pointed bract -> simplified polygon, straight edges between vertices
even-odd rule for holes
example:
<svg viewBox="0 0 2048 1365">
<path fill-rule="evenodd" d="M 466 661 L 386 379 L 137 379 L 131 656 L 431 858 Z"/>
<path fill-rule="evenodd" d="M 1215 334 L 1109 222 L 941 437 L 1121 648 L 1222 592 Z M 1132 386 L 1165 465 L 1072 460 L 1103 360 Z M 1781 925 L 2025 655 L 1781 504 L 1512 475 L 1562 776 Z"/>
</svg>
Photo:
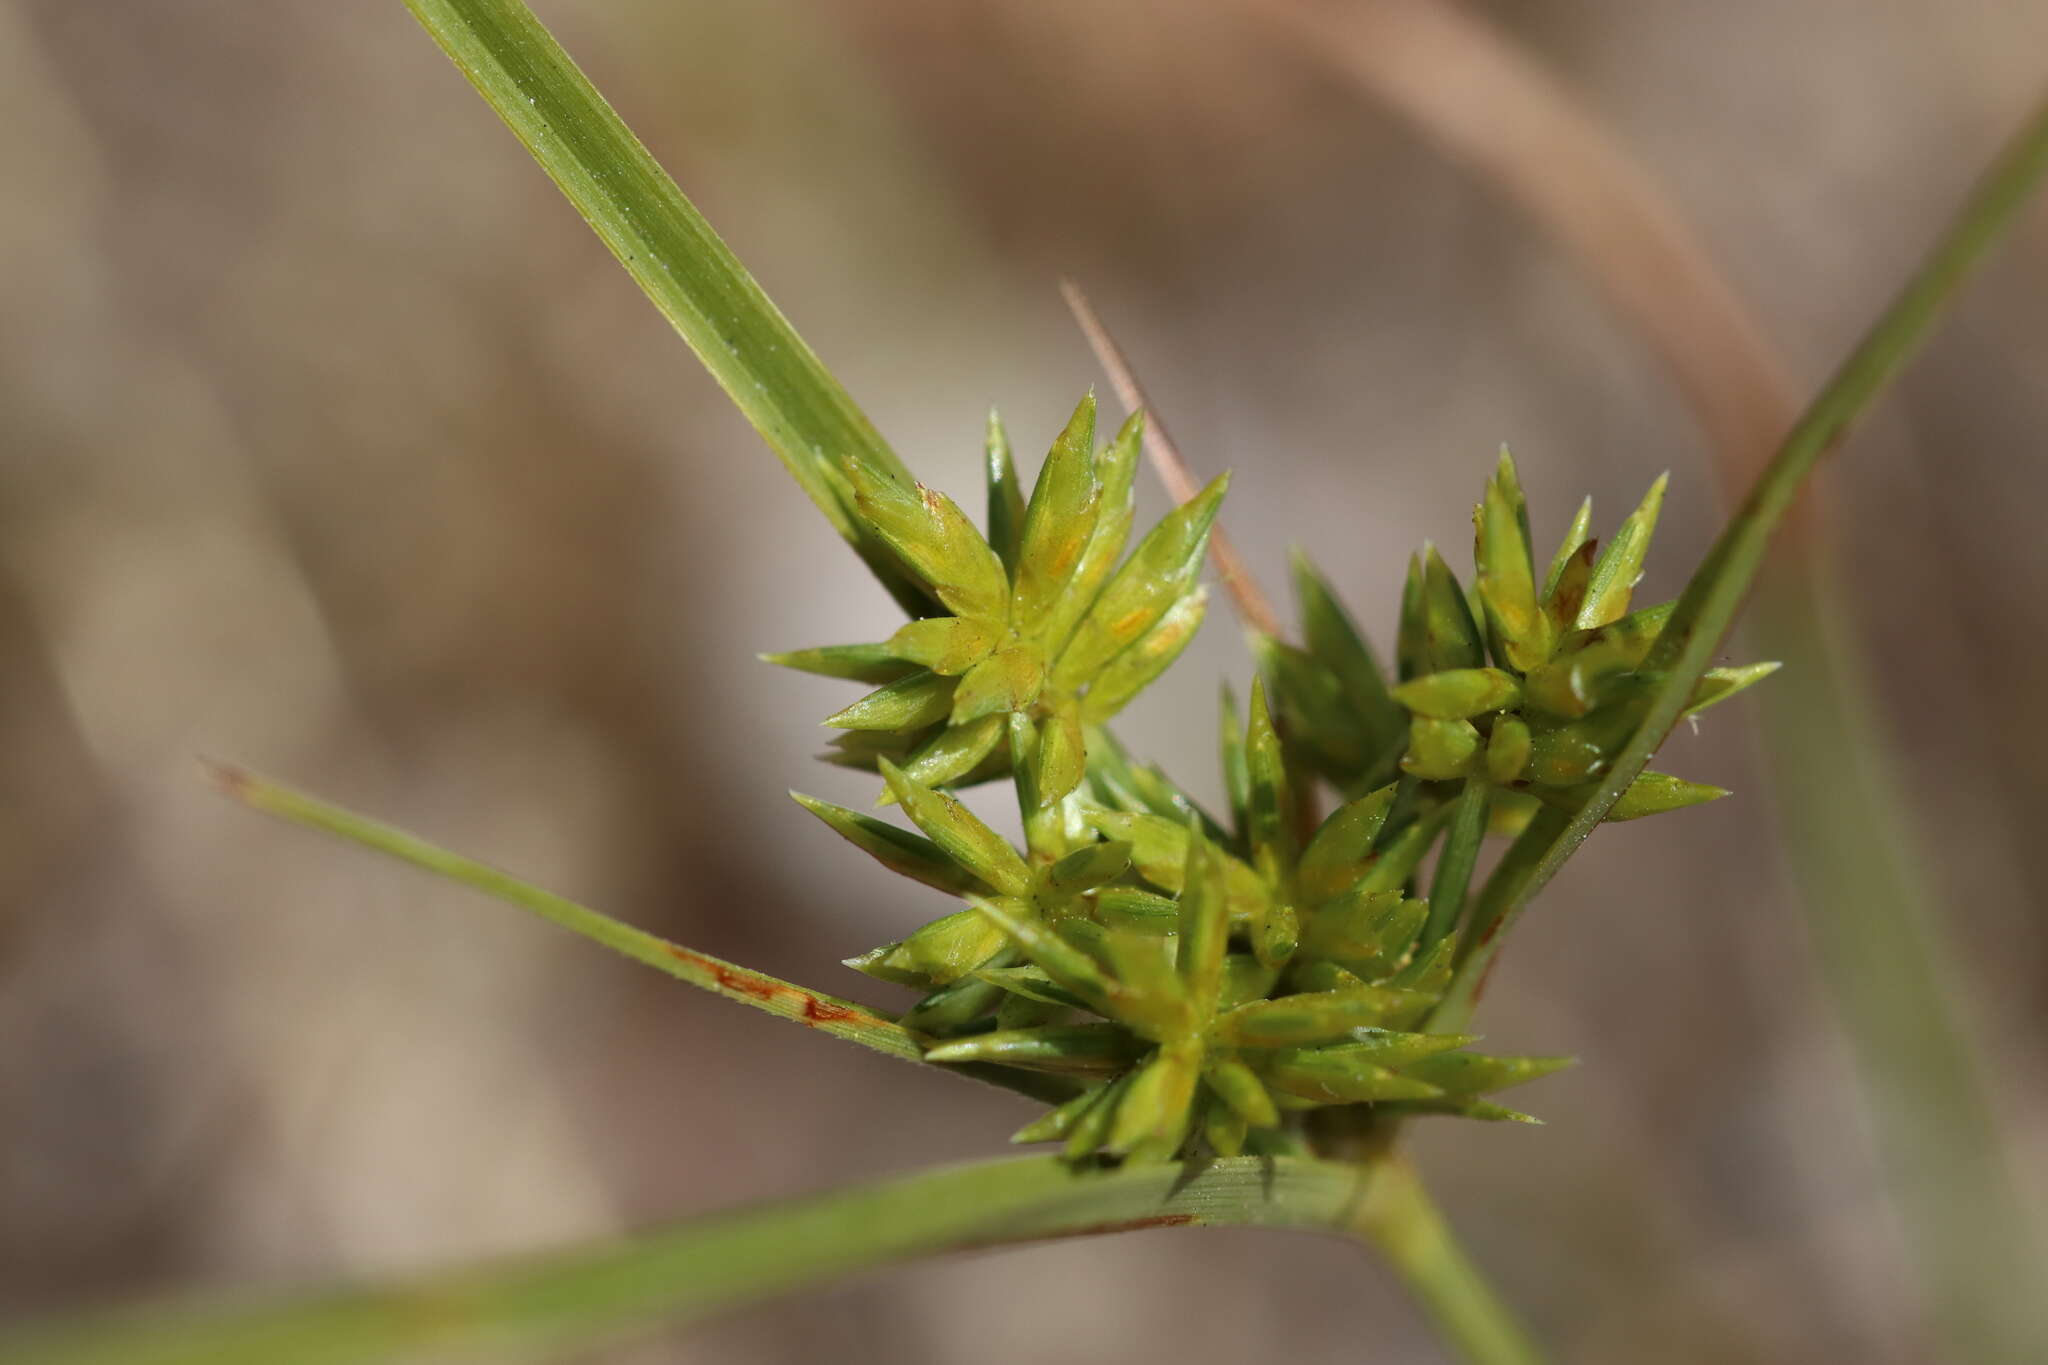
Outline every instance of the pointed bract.
<svg viewBox="0 0 2048 1365">
<path fill-rule="evenodd" d="M 1212 1062 L 1205 1072 L 1205 1079 L 1221 1100 L 1251 1127 L 1270 1128 L 1279 1125 L 1280 1117 L 1264 1085 L 1253 1070 L 1241 1062 L 1226 1058 Z"/>
<path fill-rule="evenodd" d="M 1574 1059 L 1567 1057 L 1496 1057 L 1459 1051 L 1449 1051 L 1415 1061 L 1404 1067 L 1404 1074 L 1426 1081 L 1451 1094 L 1474 1095 L 1495 1091 L 1526 1083 L 1554 1073 L 1573 1064 Z"/>
<path fill-rule="evenodd" d="M 1552 560 L 1544 581 L 1543 593 L 1546 607 L 1553 598 L 1568 564 L 1589 540 L 1593 500 L 1588 496 L 1582 502 L 1574 517 L 1558 550 Z M 1567 620 L 1576 615 L 1575 611 L 1554 619 Z"/>
<path fill-rule="evenodd" d="M 962 726 L 949 727 L 915 750 L 901 766 L 906 775 L 923 785 L 935 787 L 952 783 L 973 773 L 994 751 L 1005 735 L 1005 718 L 999 715 L 990 715 Z"/>
<path fill-rule="evenodd" d="M 952 710 L 958 680 L 941 676 L 926 670 L 920 671 L 883 686 L 826 719 L 823 724 L 843 729 L 885 731 L 909 731 L 943 721 Z"/>
<path fill-rule="evenodd" d="M 998 624 L 1007 618 L 1009 583 L 1001 561 L 958 506 L 943 494 L 919 485 L 912 491 L 857 459 L 849 459 L 845 466 L 859 516 L 938 597 L 953 614 Z"/>
<path fill-rule="evenodd" d="M 1411 723 L 1409 749 L 1401 761 L 1401 770 L 1429 780 L 1448 780 L 1469 775 L 1482 743 L 1478 731 L 1468 720 L 1437 720 L 1418 715 Z"/>
<path fill-rule="evenodd" d="M 906 938 L 846 961 L 845 965 L 882 980 L 927 991 L 954 982 L 985 964 L 1004 947 L 1004 935 L 975 910 L 968 909 L 934 920 Z"/>
<path fill-rule="evenodd" d="M 782 667 L 823 676 L 875 684 L 891 683 L 924 671 L 923 666 L 897 656 L 888 645 L 879 643 L 830 646 L 778 653 L 765 653 L 758 656 L 762 661 Z"/>
<path fill-rule="evenodd" d="M 891 870 L 950 894 L 965 895 L 980 888 L 980 880 L 950 857 L 938 844 L 876 818 L 793 791 L 791 796 L 836 832 Z"/>
<path fill-rule="evenodd" d="M 1211 527 L 1229 480 L 1221 475 L 1191 501 L 1170 513 L 1144 538 L 1090 607 L 1053 669 L 1054 683 L 1063 688 L 1078 688 L 1149 631 L 1183 595 L 1192 589 Z"/>
<path fill-rule="evenodd" d="M 880 767 L 885 780 L 911 820 L 950 857 L 1000 894 L 1020 897 L 1028 892 L 1030 877 L 1024 861 L 1008 841 L 988 827 L 951 796 L 917 782 L 892 763 L 882 759 Z"/>
<path fill-rule="evenodd" d="M 1214 1012 L 1221 990 L 1224 958 L 1227 951 L 1230 927 L 1227 899 L 1215 853 L 1197 828 L 1189 834 L 1179 915 L 1175 964 L 1189 999 L 1198 1015 L 1206 1016 Z"/>
<path fill-rule="evenodd" d="M 1477 587 L 1507 665 L 1524 672 L 1548 658 L 1556 629 L 1539 604 L 1528 536 L 1526 507 L 1511 459 L 1504 451 L 1498 468 L 1475 515 Z"/>
<path fill-rule="evenodd" d="M 1594 564 L 1575 623 L 1581 629 L 1597 628 L 1626 615 L 1634 587 L 1641 577 L 1645 556 L 1656 525 L 1669 475 L 1660 475 L 1641 503 L 1625 521 Z"/>
<path fill-rule="evenodd" d="M 1144 423 L 1142 413 L 1132 413 L 1114 440 L 1094 457 L 1094 475 L 1099 488 L 1098 509 L 1089 539 L 1068 587 L 1054 605 L 1040 634 L 1049 653 L 1057 657 L 1073 636 L 1076 625 L 1089 610 L 1125 550 L 1134 521 L 1134 481 Z"/>
<path fill-rule="evenodd" d="M 1129 1032 L 1109 1024 L 1082 1024 L 988 1033 L 948 1042 L 926 1051 L 925 1060 L 937 1063 L 987 1062 L 1066 1074 L 1115 1074 L 1125 1069 L 1143 1053 Z"/>
<path fill-rule="evenodd" d="M 1100 491 L 1094 472 L 1093 443 L 1095 400 L 1092 391 L 1080 402 L 1043 464 L 1025 515 L 1013 597 L 1012 618 L 1026 638 L 1042 638 L 1042 630 L 1051 624 L 1050 610 L 1071 583 L 1092 537 L 1099 510 Z"/>
<path fill-rule="evenodd" d="M 1025 710 L 1038 699 L 1044 684 L 1044 660 L 1035 646 L 1015 645 L 991 654 L 973 667 L 961 678 L 952 698 L 950 717 L 952 724 L 959 725 L 991 715 Z"/>
<path fill-rule="evenodd" d="M 1312 838 L 1300 858 L 1298 880 L 1300 891 L 1311 905 L 1335 896 L 1355 884 L 1374 859 L 1374 848 L 1394 800 L 1395 788 L 1390 784 L 1334 810 Z"/>
<path fill-rule="evenodd" d="M 1521 688 L 1514 675 L 1498 668 L 1473 668 L 1434 673 L 1411 679 L 1393 690 L 1393 697 L 1414 714 L 1440 720 L 1459 720 L 1515 706 L 1521 700 Z"/>
<path fill-rule="evenodd" d="M 1007 435 L 996 410 L 991 408 L 988 416 L 984 448 L 987 494 L 988 539 L 1003 565 L 1014 577 L 1022 535 L 1026 506 Z"/>
<path fill-rule="evenodd" d="M 1683 714 L 1690 717 L 1735 695 L 1776 672 L 1782 665 L 1777 662 L 1762 662 L 1744 666 L 1716 668 L 1708 671 L 1696 687 Z"/>
<path fill-rule="evenodd" d="M 1198 586 L 1179 599 L 1149 631 L 1105 666 L 1090 684 L 1084 698 L 1083 715 L 1089 723 L 1102 723 L 1117 714 L 1145 687 L 1151 684 L 1176 660 L 1193 639 L 1204 618 L 1207 602 L 1206 590 Z"/>
<path fill-rule="evenodd" d="M 897 630 L 885 646 L 895 656 L 922 666 L 941 676 L 956 676 L 966 672 L 991 652 L 999 638 L 998 633 L 986 623 L 959 617 L 935 617 L 910 622 Z"/>
<path fill-rule="evenodd" d="M 1341 682 L 1346 697 L 1369 733 L 1388 737 L 1404 723 L 1398 706 L 1389 699 L 1384 674 L 1366 639 L 1321 574 L 1303 553 L 1296 549 L 1292 557 L 1294 583 L 1302 614 L 1303 636 L 1307 651 Z"/>
</svg>

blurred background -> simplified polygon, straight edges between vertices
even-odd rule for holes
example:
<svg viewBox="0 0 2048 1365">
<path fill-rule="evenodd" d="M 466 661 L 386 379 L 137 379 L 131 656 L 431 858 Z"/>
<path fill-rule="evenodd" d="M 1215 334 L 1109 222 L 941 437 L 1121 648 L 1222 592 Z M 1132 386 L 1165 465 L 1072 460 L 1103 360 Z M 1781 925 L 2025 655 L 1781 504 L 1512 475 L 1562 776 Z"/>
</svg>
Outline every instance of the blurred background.
<svg viewBox="0 0 2048 1365">
<path fill-rule="evenodd" d="M 201 780 L 197 755 L 234 760 L 359 807 L 696 947 L 889 1007 L 903 1003 L 836 963 L 933 915 L 939 902 L 872 867 L 786 799 L 791 786 L 862 805 L 873 783 L 811 759 L 850 686 L 768 669 L 758 651 L 881 637 L 895 611 L 558 194 L 396 3 L 0 2 L 0 1321 L 152 1294 L 404 1272 L 999 1150 L 1023 1104 L 830 1042 L 680 986 L 464 892 L 230 806 Z M 1515 448 L 1546 545 L 1586 491 L 1609 527 L 1667 467 L 1674 483 L 1643 601 L 1675 591 L 1720 522 L 1713 453 L 1666 374 L 1555 243 L 1251 1 L 555 0 L 537 7 L 925 480 L 976 497 L 982 414 L 999 404 L 1022 454 L 1041 451 L 1096 371 L 1057 297 L 1062 273 L 1088 286 L 1198 470 L 1240 472 L 1224 520 L 1271 585 L 1292 542 L 1311 549 L 1384 644 L 1406 554 L 1432 536 L 1463 566 L 1470 505 L 1501 441 Z M 1746 698 L 1675 741 L 1661 766 L 1737 789 L 1737 800 L 1603 833 L 1526 920 L 1482 1020 L 1499 1050 L 1579 1055 L 1584 1065 L 1523 1094 L 1544 1129 L 1432 1123 L 1415 1144 L 1458 1226 L 1540 1334 L 1569 1362 L 1930 1360 L 1901 1233 L 1779 859 Z M 1997 1104 L 2025 1171 L 2048 1166 L 2048 939 L 2041 922 L 2048 750 L 2035 690 L 2048 671 L 2048 547 L 2033 509 L 2048 492 L 2048 214 L 2037 206 L 1844 457 L 1832 490 L 1848 599 L 1998 1078 Z M 2042 80 L 2048 9 L 2040 0 L 1560 0 L 1469 7 L 1552 71 L 1655 173 L 1809 392 L 1873 317 Z M 589 1361 L 1039 1361 L 1440 1360 L 1426 1328 L 1389 1279 L 1339 1243 L 1241 1231 L 1142 1234 L 892 1271 Z M 1225 612 L 1121 729 L 1138 751 L 1169 757 L 1212 729 L 1215 679 L 1249 672 Z M 1220 787 L 1206 740 L 1174 766 L 1198 790 Z"/>
</svg>

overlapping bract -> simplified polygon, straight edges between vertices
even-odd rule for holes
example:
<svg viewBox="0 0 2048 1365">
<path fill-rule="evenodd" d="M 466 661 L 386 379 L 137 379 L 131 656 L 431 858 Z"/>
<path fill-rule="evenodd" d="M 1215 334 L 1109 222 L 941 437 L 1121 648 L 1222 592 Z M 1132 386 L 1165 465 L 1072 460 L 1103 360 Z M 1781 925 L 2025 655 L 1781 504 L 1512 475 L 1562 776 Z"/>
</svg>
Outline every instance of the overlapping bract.
<svg viewBox="0 0 2048 1365">
<path fill-rule="evenodd" d="M 1007 716 L 1030 716 L 1042 732 L 1035 745 L 1039 801 L 1050 807 L 1079 785 L 1083 772 L 1082 727 L 1112 717 L 1175 659 L 1200 626 L 1207 599 L 1198 579 L 1203 550 L 1228 478 L 1220 478 L 1153 528 L 1118 566 L 1132 528 L 1134 478 L 1143 418 L 1135 414 L 1107 446 L 1095 448 L 1093 395 L 1084 399 L 1051 449 L 1027 503 L 1000 422 L 991 414 L 987 445 L 988 535 L 978 532 L 951 498 L 921 486 L 910 489 L 857 461 L 844 466 L 856 515 L 950 613 L 912 621 L 882 643 L 824 647 L 766 657 L 785 666 L 879 685 L 825 721 L 847 733 L 835 740 L 831 761 L 872 771 L 891 761 L 918 782 L 937 787 L 1001 777 L 1012 765 Z"/>
</svg>

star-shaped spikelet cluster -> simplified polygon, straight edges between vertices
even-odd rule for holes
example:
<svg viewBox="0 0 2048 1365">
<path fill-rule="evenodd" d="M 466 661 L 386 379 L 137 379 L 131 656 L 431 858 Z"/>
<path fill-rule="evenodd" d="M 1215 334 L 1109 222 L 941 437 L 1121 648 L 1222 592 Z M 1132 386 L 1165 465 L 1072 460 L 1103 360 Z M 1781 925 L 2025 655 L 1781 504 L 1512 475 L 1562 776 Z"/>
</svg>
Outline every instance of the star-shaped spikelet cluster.
<svg viewBox="0 0 2048 1365">
<path fill-rule="evenodd" d="M 1029 715 L 1041 730 L 1039 792 L 1049 806 L 1079 785 L 1083 774 L 1082 727 L 1114 716 L 1177 657 L 1200 625 L 1207 600 L 1197 578 L 1207 537 L 1228 480 L 1221 478 L 1163 520 L 1123 559 L 1133 523 L 1133 483 L 1144 419 L 1137 415 L 1101 450 L 1094 449 L 1095 402 L 1084 399 L 1051 449 L 1027 504 L 999 421 L 991 414 L 987 446 L 989 532 L 984 536 L 949 497 L 921 486 L 910 489 L 856 461 L 844 466 L 855 512 L 950 613 L 909 622 L 885 642 L 820 648 L 767 656 L 770 663 L 879 685 L 825 722 L 842 730 L 830 761 L 872 770 L 892 761 L 917 781 L 933 785 L 987 779 L 1010 771 L 1007 716 Z"/>
<path fill-rule="evenodd" d="M 1299 563 L 1305 645 L 1260 641 L 1262 671 L 1242 720 L 1226 692 L 1221 735 L 1229 812 L 1211 816 L 1159 769 L 1134 762 L 1103 726 L 1176 657 L 1199 623 L 1204 598 L 1196 578 L 1223 481 L 1160 522 L 1118 566 L 1129 532 L 1138 420 L 1095 449 L 1092 401 L 1084 401 L 1050 452 L 1027 504 L 998 425 L 990 422 L 988 535 L 977 532 L 949 499 L 848 466 L 856 511 L 951 614 L 912 622 L 886 642 L 771 656 L 776 662 L 878 685 L 827 723 L 846 729 L 832 761 L 876 771 L 914 829 L 810 797 L 797 798 L 840 834 L 894 870 L 961 899 L 963 907 L 848 963 L 869 975 L 922 993 L 901 1022 L 929 1040 L 928 1061 L 989 1064 L 1047 1074 L 1069 1097 L 1016 1136 L 1062 1142 L 1070 1159 L 1170 1159 L 1194 1151 L 1289 1150 L 1310 1111 L 1336 1109 L 1371 1119 L 1429 1113 L 1526 1120 L 1484 1096 L 1556 1070 L 1566 1059 L 1475 1054 L 1472 1036 L 1429 1027 L 1477 913 L 1466 891 L 1485 836 L 1516 831 L 1546 802 L 1572 803 L 1627 740 L 1646 656 L 1669 609 L 1628 610 L 1662 492 L 1661 481 L 1603 551 L 1589 541 L 1584 509 L 1538 587 L 1519 484 L 1505 455 L 1476 513 L 1478 580 L 1469 596 L 1433 550 L 1412 563 L 1392 682 L 1320 576 Z M 1007 774 L 1018 792 L 1022 849 L 967 809 L 947 789 Z M 1645 773 L 1612 818 L 1673 810 L 1719 791 Z M 1762 677 L 1767 667 L 1716 671 L 1696 694 L 1696 710 Z M 1311 815 L 1318 781 L 1335 786 L 1340 802 L 1324 819 Z"/>
</svg>

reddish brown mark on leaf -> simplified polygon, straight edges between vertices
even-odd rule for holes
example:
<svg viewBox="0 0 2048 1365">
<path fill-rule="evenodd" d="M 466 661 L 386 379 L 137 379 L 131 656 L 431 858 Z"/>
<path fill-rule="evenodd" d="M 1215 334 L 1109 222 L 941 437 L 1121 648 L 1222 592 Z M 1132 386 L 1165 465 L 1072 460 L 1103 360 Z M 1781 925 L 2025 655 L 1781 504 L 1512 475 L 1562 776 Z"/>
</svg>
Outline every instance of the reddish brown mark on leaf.
<svg viewBox="0 0 2048 1365">
<path fill-rule="evenodd" d="M 855 1008 L 830 1002 L 812 996 L 805 999 L 804 1014 L 806 1020 L 813 1023 L 838 1022 L 849 1022 L 863 1017 L 864 1012 Z"/>
<path fill-rule="evenodd" d="M 672 943 L 665 948 L 671 955 L 694 971 L 708 976 L 719 988 L 787 1011 L 797 1021 L 813 1027 L 824 1024 L 857 1022 L 872 1016 L 860 1008 L 828 1000 L 796 987 L 766 978 Z"/>
</svg>

